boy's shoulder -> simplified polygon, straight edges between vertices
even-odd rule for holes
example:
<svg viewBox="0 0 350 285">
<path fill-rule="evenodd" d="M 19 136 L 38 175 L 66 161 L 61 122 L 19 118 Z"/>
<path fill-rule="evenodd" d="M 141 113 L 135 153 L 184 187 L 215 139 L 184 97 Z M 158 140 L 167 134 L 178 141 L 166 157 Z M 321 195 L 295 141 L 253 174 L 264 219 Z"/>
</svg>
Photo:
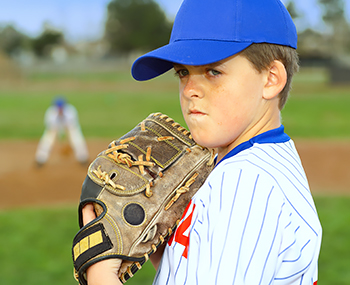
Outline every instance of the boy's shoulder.
<svg viewBox="0 0 350 285">
<path fill-rule="evenodd" d="M 214 186 L 223 185 L 225 180 L 230 182 L 224 184 L 237 185 L 246 181 L 249 188 L 255 187 L 250 181 L 256 181 L 264 184 L 264 188 L 274 187 L 275 189 L 279 189 L 280 194 L 283 196 L 295 195 L 292 193 L 305 193 L 306 196 L 310 192 L 306 176 L 298 154 L 293 142 L 290 138 L 288 141 L 275 143 L 254 143 L 249 147 L 233 155 L 228 155 L 214 168 L 207 181 Z"/>
<path fill-rule="evenodd" d="M 309 211 L 313 212 L 314 208 L 310 191 L 306 175 L 295 147 L 293 141 L 289 141 L 276 143 L 255 143 L 250 147 L 232 156 L 227 157 L 221 161 L 214 169 L 207 179 L 206 183 L 203 188 L 204 201 L 206 196 L 213 196 L 209 193 L 216 193 L 216 196 L 223 197 L 229 193 L 233 193 L 248 200 L 255 196 L 259 200 L 268 200 L 272 192 L 276 203 L 273 204 L 283 205 L 281 204 L 291 205 L 302 212 Z"/>
<path fill-rule="evenodd" d="M 242 165 L 245 164 L 253 166 L 257 166 L 266 164 L 270 164 L 274 165 L 288 162 L 290 159 L 294 163 L 299 163 L 300 161 L 299 157 L 294 144 L 290 137 L 284 132 L 284 127 L 282 124 L 279 128 L 273 129 L 258 135 L 243 143 L 237 146 L 228 153 L 226 155 L 217 165 L 217 166 L 221 165 L 227 167 L 234 164 Z M 281 160 L 281 158 L 285 158 L 285 160 Z"/>
<path fill-rule="evenodd" d="M 267 143 L 253 143 L 248 147 L 241 150 L 234 150 L 226 155 L 222 161 L 216 166 L 218 172 L 225 172 L 234 169 L 241 169 L 245 171 L 257 172 L 263 174 L 269 174 L 271 175 L 276 172 L 280 174 L 292 166 L 294 168 L 302 168 L 301 162 L 293 141 L 290 138 L 287 142 Z"/>
</svg>

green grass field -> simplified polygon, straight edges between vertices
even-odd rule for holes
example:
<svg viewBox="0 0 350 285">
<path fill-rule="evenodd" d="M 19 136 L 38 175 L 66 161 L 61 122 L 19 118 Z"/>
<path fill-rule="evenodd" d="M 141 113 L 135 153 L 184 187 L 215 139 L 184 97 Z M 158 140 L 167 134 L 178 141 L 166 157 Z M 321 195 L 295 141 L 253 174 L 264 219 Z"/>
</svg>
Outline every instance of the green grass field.
<svg viewBox="0 0 350 285">
<path fill-rule="evenodd" d="M 160 111 L 168 115 L 180 123 L 184 124 L 178 103 L 177 80 L 170 74 L 149 82 L 141 83 L 133 81 L 128 72 L 112 72 L 53 73 L 33 72 L 19 82 L 10 84 L 0 84 L 0 139 L 38 140 L 42 134 L 44 112 L 56 94 L 64 94 L 71 103 L 77 107 L 83 131 L 87 138 L 103 137 L 108 141 L 117 137 L 129 130 L 150 113 Z M 26 208 L 0 211 L 0 268 L 1 284 L 12 285 L 24 284 L 28 285 L 49 284 L 77 284 L 72 275 L 71 247 L 72 239 L 78 229 L 76 207 L 70 205 L 53 208 Z M 334 87 L 327 83 L 327 73 L 323 70 L 304 70 L 296 76 L 291 97 L 283 113 L 283 122 L 289 135 L 295 138 L 350 139 L 349 123 L 350 119 L 350 87 Z M 345 285 L 350 283 L 349 263 L 350 249 L 350 214 L 349 209 L 350 197 L 315 196 L 315 200 L 324 231 L 324 235 L 319 265 L 319 284 Z M 126 284 L 132 285 L 151 284 L 155 271 L 148 262 L 143 269 Z"/>
<path fill-rule="evenodd" d="M 76 206 L 66 206 L 59 208 L 45 208 L 37 209 L 33 208 L 17 209 L 6 211 L 0 211 L 0 239 L 1 243 L 0 250 L 0 268 L 1 284 L 12 285 L 24 284 L 29 285 L 47 284 L 54 285 L 73 285 L 77 284 L 72 274 L 71 244 L 74 236 L 78 229 Z M 316 196 L 315 201 L 323 227 L 323 240 L 319 263 L 319 284 L 340 285 L 350 285 L 349 257 L 350 253 L 350 218 L 349 211 L 350 197 L 334 197 Z M 146 262 L 145 266 L 126 284 L 133 285 L 141 285 L 152 284 L 153 277 L 155 272 L 150 262 Z"/>
<path fill-rule="evenodd" d="M 44 208 L 38 209 L 34 208 L 20 209 L 0 212 L 0 239 L 1 243 L 0 250 L 0 264 L 1 284 L 12 285 L 18 284 L 35 285 L 42 284 L 61 285 L 78 284 L 73 277 L 73 268 L 71 254 L 72 239 L 78 230 L 77 215 L 77 211 L 75 206 L 66 206 L 59 208 Z M 140 277 L 148 282 L 141 284 L 151 284 L 155 272 L 150 262 L 144 268 Z M 128 284 L 140 284 L 135 277 L 135 280 L 131 280 Z"/>
<path fill-rule="evenodd" d="M 43 131 L 43 120 L 44 112 L 57 94 L 64 94 L 70 103 L 77 107 L 83 131 L 86 137 L 115 137 L 126 132 L 150 113 L 160 111 L 168 115 L 180 123 L 184 125 L 179 104 L 177 86 L 177 79 L 170 73 L 149 82 L 137 82 L 132 79 L 128 71 L 90 74 L 90 72 L 76 74 L 58 73 L 36 73 L 30 74 L 24 83 L 2 86 L 0 83 L 0 139 L 21 139 L 25 138 L 38 139 Z M 349 124 L 350 116 L 348 109 L 350 105 L 350 87 L 332 87 L 327 82 L 327 74 L 322 70 L 304 70 L 295 77 L 292 93 L 286 107 L 282 112 L 283 122 L 289 135 L 295 138 L 350 138 Z"/>
</svg>

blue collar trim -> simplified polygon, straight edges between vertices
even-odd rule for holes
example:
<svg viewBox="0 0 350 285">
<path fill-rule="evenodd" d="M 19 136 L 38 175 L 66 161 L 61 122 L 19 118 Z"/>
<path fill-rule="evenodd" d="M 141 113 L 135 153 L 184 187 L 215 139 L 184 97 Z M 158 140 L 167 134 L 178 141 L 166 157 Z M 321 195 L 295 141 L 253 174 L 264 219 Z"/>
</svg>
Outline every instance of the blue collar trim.
<svg viewBox="0 0 350 285">
<path fill-rule="evenodd" d="M 237 146 L 228 153 L 225 156 L 216 166 L 226 159 L 230 158 L 230 157 L 234 156 L 240 152 L 251 147 L 254 143 L 258 143 L 262 144 L 267 143 L 281 143 L 286 142 L 290 140 L 290 138 L 284 131 L 284 127 L 282 124 L 281 126 L 275 129 L 273 129 L 258 135 L 252 138 L 248 141 L 246 141 Z"/>
</svg>

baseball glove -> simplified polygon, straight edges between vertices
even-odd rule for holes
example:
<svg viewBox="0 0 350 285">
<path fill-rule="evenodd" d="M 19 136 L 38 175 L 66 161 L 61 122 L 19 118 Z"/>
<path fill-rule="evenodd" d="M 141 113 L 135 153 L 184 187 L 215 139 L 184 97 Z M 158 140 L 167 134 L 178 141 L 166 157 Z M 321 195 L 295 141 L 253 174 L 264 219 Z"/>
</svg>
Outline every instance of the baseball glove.
<svg viewBox="0 0 350 285">
<path fill-rule="evenodd" d="M 166 115 L 156 113 L 150 115 L 132 130 L 120 138 L 112 142 L 105 151 L 101 152 L 89 167 L 87 176 L 83 184 L 79 208 L 79 222 L 81 229 L 74 238 L 72 252 L 76 277 L 81 284 L 87 285 L 85 273 L 88 267 L 101 260 L 112 258 L 118 258 L 123 260 L 119 274 L 120 281 L 124 283 L 133 276 L 157 249 L 160 245 L 167 241 L 176 228 L 185 209 L 191 198 L 201 186 L 213 168 L 213 152 L 196 144 L 188 131 Z M 88 203 L 93 203 L 97 218 L 83 227 L 82 216 L 82 208 Z"/>
</svg>

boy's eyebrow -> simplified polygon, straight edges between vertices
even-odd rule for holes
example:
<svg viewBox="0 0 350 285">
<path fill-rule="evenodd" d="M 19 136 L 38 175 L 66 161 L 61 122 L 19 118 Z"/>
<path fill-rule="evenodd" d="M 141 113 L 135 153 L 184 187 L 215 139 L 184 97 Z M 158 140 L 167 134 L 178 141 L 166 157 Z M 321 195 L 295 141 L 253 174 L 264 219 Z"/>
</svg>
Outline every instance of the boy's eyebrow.
<svg viewBox="0 0 350 285">
<path fill-rule="evenodd" d="M 209 66 L 213 68 L 217 67 L 218 66 L 222 66 L 222 68 L 225 64 L 226 63 L 222 61 L 219 61 L 209 64 L 206 65 Z"/>
<path fill-rule="evenodd" d="M 214 68 L 220 65 L 223 66 L 225 65 L 225 62 L 221 61 L 217 61 L 217 62 L 201 65 L 196 65 L 196 67 L 203 67 L 207 66 L 211 68 Z M 178 68 L 182 68 L 186 66 L 185 65 L 177 63 L 173 63 L 173 67 L 176 68 L 174 67 Z"/>
</svg>

